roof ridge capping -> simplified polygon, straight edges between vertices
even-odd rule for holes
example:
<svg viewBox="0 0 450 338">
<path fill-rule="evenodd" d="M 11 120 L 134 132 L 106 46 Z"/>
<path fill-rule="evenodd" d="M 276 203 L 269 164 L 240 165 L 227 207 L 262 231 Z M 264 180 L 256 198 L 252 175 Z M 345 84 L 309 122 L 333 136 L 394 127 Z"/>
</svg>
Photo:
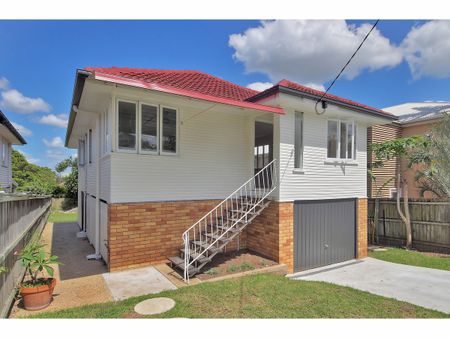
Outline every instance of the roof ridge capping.
<svg viewBox="0 0 450 338">
<path fill-rule="evenodd" d="M 248 101 L 255 102 L 259 101 L 261 99 L 271 95 L 277 92 L 284 92 L 290 94 L 292 94 L 296 92 L 303 96 L 306 96 L 312 99 L 318 99 L 322 97 L 333 103 L 352 107 L 355 109 L 359 109 L 374 114 L 393 119 L 398 119 L 395 115 L 377 108 L 371 107 L 367 105 L 329 93 L 325 94 L 325 92 L 306 86 L 300 84 L 286 79 L 282 79 L 277 84 L 247 99 Z"/>
</svg>

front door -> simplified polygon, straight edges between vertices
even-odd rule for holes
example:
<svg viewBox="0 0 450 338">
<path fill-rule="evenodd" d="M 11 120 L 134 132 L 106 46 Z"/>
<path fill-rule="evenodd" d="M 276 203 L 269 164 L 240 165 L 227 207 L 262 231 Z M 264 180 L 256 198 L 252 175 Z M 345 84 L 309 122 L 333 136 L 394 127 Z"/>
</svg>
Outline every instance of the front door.
<svg viewBox="0 0 450 338">
<path fill-rule="evenodd" d="M 255 131 L 254 154 L 254 174 L 258 173 L 262 169 L 272 161 L 273 157 L 273 125 L 270 123 L 261 122 L 257 121 L 255 124 Z M 257 180 L 257 187 L 261 187 L 264 183 L 262 177 L 261 180 Z M 267 182 L 270 186 L 271 177 L 269 177 Z"/>
</svg>

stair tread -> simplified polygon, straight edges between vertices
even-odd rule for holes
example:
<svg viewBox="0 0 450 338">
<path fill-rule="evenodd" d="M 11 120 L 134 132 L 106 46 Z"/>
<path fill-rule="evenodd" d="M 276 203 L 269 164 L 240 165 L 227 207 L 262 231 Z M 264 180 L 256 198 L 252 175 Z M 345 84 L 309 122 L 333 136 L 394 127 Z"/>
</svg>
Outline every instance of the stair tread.
<svg viewBox="0 0 450 338">
<path fill-rule="evenodd" d="M 211 259 L 205 256 L 195 252 L 190 252 L 190 254 L 191 258 L 196 259 L 200 262 L 202 263 L 208 261 L 212 260 Z M 180 249 L 180 250 L 184 255 L 185 253 L 185 249 Z"/>
<path fill-rule="evenodd" d="M 205 249 L 210 245 L 209 243 L 198 241 L 191 241 L 192 243 L 196 245 L 204 248 Z M 213 253 L 219 252 L 220 250 L 213 246 L 208 249 L 208 251 L 211 251 Z"/>
<path fill-rule="evenodd" d="M 217 240 L 217 239 L 223 242 L 226 242 L 230 240 L 229 238 L 223 237 L 219 237 L 221 236 L 217 234 L 205 233 L 204 234 L 205 236 L 211 238 L 215 240 Z"/>
</svg>

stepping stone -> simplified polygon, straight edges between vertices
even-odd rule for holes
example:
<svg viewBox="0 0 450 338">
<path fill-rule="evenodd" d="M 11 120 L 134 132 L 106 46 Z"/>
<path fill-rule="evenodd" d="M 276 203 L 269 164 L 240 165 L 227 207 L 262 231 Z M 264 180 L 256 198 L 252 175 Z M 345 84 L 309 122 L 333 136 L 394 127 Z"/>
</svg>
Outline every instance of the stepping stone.
<svg viewBox="0 0 450 338">
<path fill-rule="evenodd" d="M 142 315 L 151 315 L 163 313 L 168 311 L 175 306 L 175 301 L 172 299 L 164 297 L 157 297 L 159 298 L 154 298 L 143 301 L 139 303 L 134 307 L 134 311 Z"/>
</svg>

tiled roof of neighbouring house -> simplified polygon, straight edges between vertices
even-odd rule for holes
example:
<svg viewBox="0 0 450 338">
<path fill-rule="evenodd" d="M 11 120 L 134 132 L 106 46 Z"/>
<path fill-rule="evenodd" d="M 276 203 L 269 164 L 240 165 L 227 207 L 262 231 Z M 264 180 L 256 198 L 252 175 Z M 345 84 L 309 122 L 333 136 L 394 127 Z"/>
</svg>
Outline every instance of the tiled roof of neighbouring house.
<svg viewBox="0 0 450 338">
<path fill-rule="evenodd" d="M 106 74 L 117 76 L 124 78 L 143 81 L 149 83 L 167 86 L 222 98 L 243 101 L 259 92 L 234 84 L 230 82 L 208 74 L 199 71 L 185 70 L 168 70 L 146 69 L 124 68 L 112 67 L 108 68 L 96 67 L 87 67 L 86 70 Z"/>
<path fill-rule="evenodd" d="M 265 93 L 269 94 L 271 92 L 275 89 L 282 87 L 287 88 L 319 98 L 324 94 L 324 92 L 302 85 L 285 79 L 282 80 L 272 87 L 260 93 L 249 99 L 254 102 L 257 102 L 258 98 L 265 96 Z M 390 117 L 394 117 L 394 115 L 388 112 L 359 103 L 354 101 L 337 96 L 332 94 L 327 94 L 323 98 L 323 100 L 330 100 L 352 106 L 356 108 L 360 108 L 371 111 Z"/>
<path fill-rule="evenodd" d="M 450 102 L 442 101 L 427 101 L 423 102 L 411 102 L 385 108 L 383 109 L 391 113 L 399 118 L 398 122 L 403 123 L 411 123 L 420 122 L 437 119 L 442 117 L 444 113 L 450 113 Z"/>
</svg>

